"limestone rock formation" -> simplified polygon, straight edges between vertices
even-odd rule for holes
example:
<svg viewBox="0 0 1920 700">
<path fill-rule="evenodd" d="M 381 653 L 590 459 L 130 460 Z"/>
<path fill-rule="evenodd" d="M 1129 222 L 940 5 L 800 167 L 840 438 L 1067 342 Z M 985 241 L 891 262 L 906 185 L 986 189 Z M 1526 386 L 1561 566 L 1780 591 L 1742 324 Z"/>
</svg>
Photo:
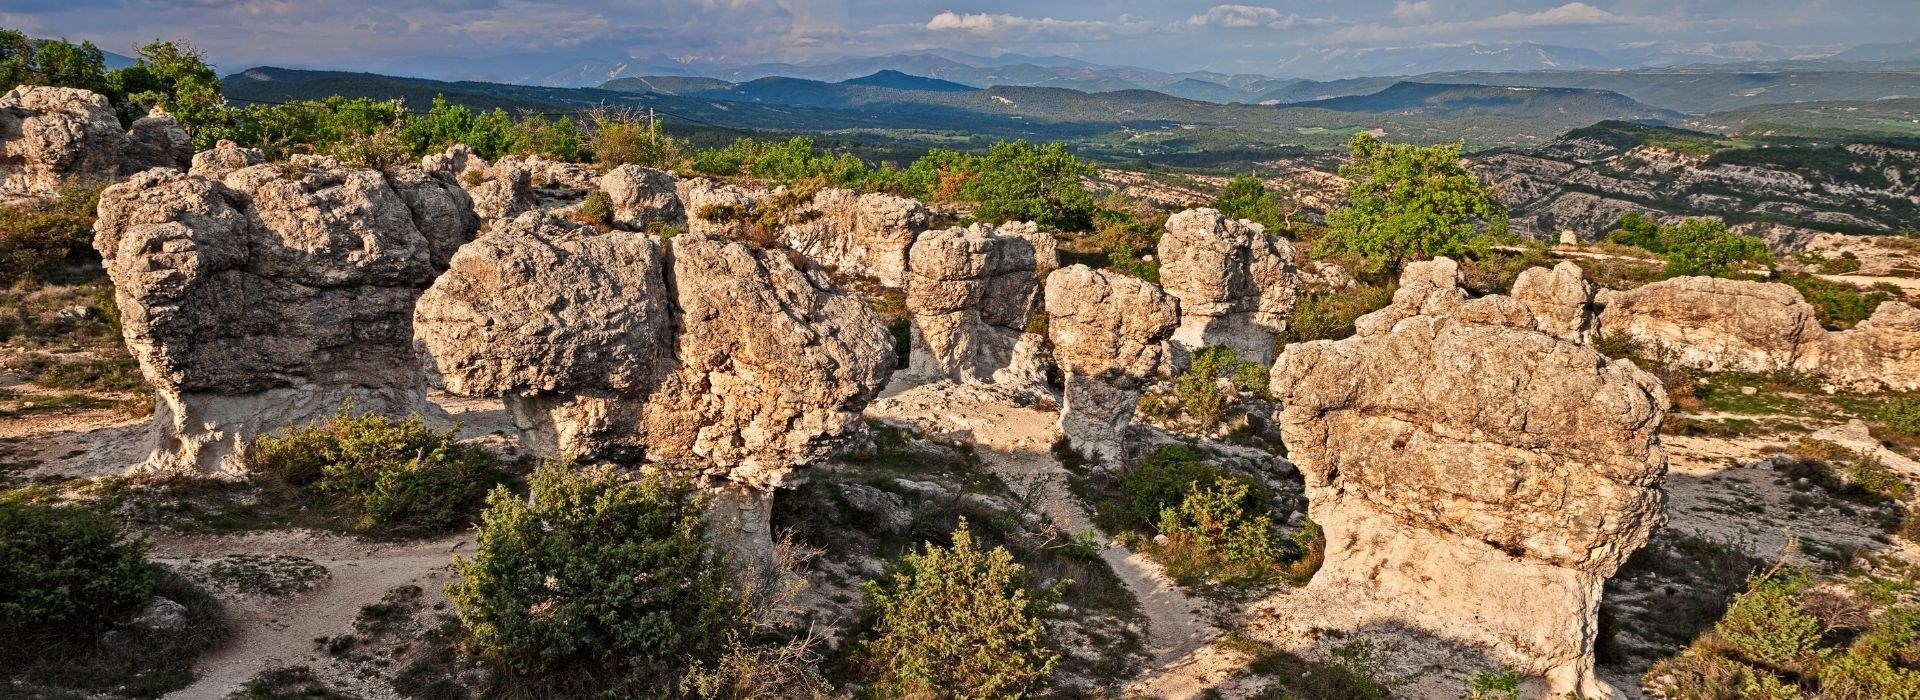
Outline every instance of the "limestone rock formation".
<svg viewBox="0 0 1920 700">
<path fill-rule="evenodd" d="M 87 187 L 111 182 L 122 177 L 156 167 L 184 169 L 192 155 L 187 134 L 173 118 L 158 111 L 137 121 L 132 131 L 123 130 L 106 97 L 83 89 L 20 85 L 0 97 L 0 203 L 54 197 L 68 180 Z"/>
<path fill-rule="evenodd" d="M 875 278 L 883 286 L 896 289 L 905 287 L 909 252 L 917 235 L 928 227 L 930 219 L 926 207 L 916 200 L 879 193 L 860 194 L 846 189 L 827 188 L 815 193 L 810 208 L 814 214 L 810 220 L 785 228 L 784 237 L 788 246 L 839 272 Z"/>
<path fill-rule="evenodd" d="M 1828 383 L 1840 389 L 1859 392 L 1920 390 L 1920 310 L 1907 303 L 1888 301 L 1880 304 L 1869 318 L 1844 331 L 1824 333 L 1795 359 L 1794 368 L 1821 376 Z"/>
<path fill-rule="evenodd" d="M 645 231 L 650 224 L 656 223 L 681 227 L 685 226 L 687 216 L 677 192 L 677 178 L 667 172 L 630 165 L 624 165 L 610 171 L 599 179 L 597 186 L 608 194 L 612 207 L 614 225 L 633 231 Z"/>
<path fill-rule="evenodd" d="M 1062 431 L 1073 447 L 1090 458 L 1115 464 L 1125 457 L 1125 433 L 1132 420 L 1144 382 L 1165 370 L 1166 358 L 1165 344 L 1179 323 L 1179 300 L 1152 284 L 1114 272 L 1075 265 L 1053 271 L 1045 282 L 1045 309 L 1049 316 L 1048 331 L 1056 361 L 1065 375 L 1065 390 L 1060 417 Z"/>
<path fill-rule="evenodd" d="M 266 162 L 265 154 L 259 149 L 241 147 L 231 141 L 222 139 L 216 143 L 215 148 L 192 155 L 189 174 L 213 180 L 220 180 L 230 173 L 248 167 Z"/>
<path fill-rule="evenodd" d="M 303 156 L 286 165 L 256 165 L 229 172 L 221 181 L 154 168 L 103 192 L 94 242 L 114 283 L 126 341 L 158 396 L 149 468 L 204 472 L 245 470 L 245 455 L 254 436 L 336 412 L 349 400 L 354 410 L 400 415 L 423 408 L 425 379 L 413 350 L 411 317 L 415 300 L 437 275 L 436 252 L 472 235 L 471 220 L 438 218 L 464 207 L 447 186 L 412 186 L 374 171 L 352 169 L 330 158 Z"/>
<path fill-rule="evenodd" d="M 1561 339 L 1583 343 L 1590 342 L 1596 323 L 1593 300 L 1599 288 L 1585 279 L 1582 269 L 1572 262 L 1562 262 L 1551 269 L 1535 267 L 1521 272 L 1511 287 L 1511 297 L 1524 305 L 1537 320 L 1538 330 Z"/>
<path fill-rule="evenodd" d="M 1678 277 L 1623 291 L 1602 291 L 1596 299 L 1604 308 L 1599 320 L 1602 332 L 1630 338 L 1649 351 L 1663 355 L 1672 363 L 1709 371 L 1775 372 L 1791 367 L 1803 347 L 1824 333 L 1813 309 L 1793 288 L 1783 284 L 1700 277 Z"/>
<path fill-rule="evenodd" d="M 1026 332 L 1031 317 L 1038 311 L 1040 286 L 1035 250 L 1028 238 L 978 223 L 971 227 L 922 233 L 913 244 L 908 264 L 906 305 L 913 318 L 913 346 L 909 371 L 916 375 L 1004 387 L 1022 393 L 1045 392 L 1045 363 L 1039 355 L 1044 339 L 1039 334 Z"/>
<path fill-rule="evenodd" d="M 452 393 L 506 397 L 529 447 L 546 454 L 598 461 L 654 464 L 764 489 L 780 485 L 793 468 L 821 459 L 861 429 L 859 411 L 884 384 L 893 364 L 890 337 L 876 313 L 835 289 L 818 268 L 797 268 L 785 255 L 705 236 L 676 237 L 669 255 L 650 235 L 603 233 L 532 211 L 464 247 L 418 306 L 416 330 Z"/>
<path fill-rule="evenodd" d="M 1830 259 L 1851 258 L 1859 263 L 1858 270 L 1848 274 L 1879 276 L 1920 274 L 1920 245 L 1910 238 L 1886 235 L 1855 235 L 1836 233 L 1814 233 L 1798 251 L 1817 255 Z"/>
<path fill-rule="evenodd" d="M 1272 360 L 1277 334 L 1284 331 L 1293 309 L 1299 282 L 1291 245 L 1283 239 L 1268 236 L 1260 225 L 1228 218 L 1213 209 L 1201 208 L 1176 213 L 1167 220 L 1166 231 L 1158 245 L 1161 281 L 1167 292 L 1180 299 L 1181 323 L 1172 338 L 1190 352 L 1209 345 L 1223 345 L 1233 349 L 1241 358 L 1268 365 Z"/>
<path fill-rule="evenodd" d="M 707 235 L 716 235 L 729 238 L 739 238 L 744 226 L 740 221 L 718 221 L 707 217 L 716 207 L 731 209 L 744 213 L 752 211 L 760 195 L 736 186 L 705 178 L 681 179 L 675 187 L 685 212 L 688 233 Z"/>
<path fill-rule="evenodd" d="M 1517 669 L 1546 677 L 1547 696 L 1612 697 L 1615 691 L 1594 677 L 1593 650 L 1602 585 L 1660 522 L 1666 457 L 1656 435 L 1668 403 L 1657 379 L 1624 360 L 1609 361 L 1590 347 L 1539 329 L 1564 327 L 1557 312 L 1542 314 L 1525 302 L 1498 295 L 1468 300 L 1457 286 L 1458 266 L 1443 258 L 1409 266 L 1392 306 L 1370 315 L 1354 338 L 1289 345 L 1270 377 L 1290 455 L 1305 477 L 1311 516 L 1327 536 L 1325 562 L 1299 600 L 1347 619 L 1409 625 L 1492 652 Z"/>
</svg>

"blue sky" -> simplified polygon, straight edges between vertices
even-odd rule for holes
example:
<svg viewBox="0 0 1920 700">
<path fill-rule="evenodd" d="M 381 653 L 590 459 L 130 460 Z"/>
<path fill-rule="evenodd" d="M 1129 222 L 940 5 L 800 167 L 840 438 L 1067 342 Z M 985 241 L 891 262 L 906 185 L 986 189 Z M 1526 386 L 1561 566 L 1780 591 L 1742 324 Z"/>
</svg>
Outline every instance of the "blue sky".
<svg viewBox="0 0 1920 700">
<path fill-rule="evenodd" d="M 1353 0 L 1338 3 L 1284 2 L 986 0 L 979 2 L 892 2 L 880 0 L 688 0 L 564 2 L 549 0 L 0 0 L 0 23 L 41 35 L 88 39 L 116 52 L 153 37 L 188 39 L 203 48 L 224 70 L 264 64 L 483 77 L 520 57 L 612 58 L 656 55 L 725 62 L 798 61 L 944 47 L 978 53 L 1053 54 L 1171 71 L 1200 69 L 1277 74 L 1290 56 L 1332 50 L 1483 43 L 1534 42 L 1601 50 L 1655 43 L 1737 53 L 1763 43 L 1813 53 L 1861 43 L 1920 39 L 1920 0 L 1605 0 L 1521 2 L 1470 0 Z"/>
</svg>

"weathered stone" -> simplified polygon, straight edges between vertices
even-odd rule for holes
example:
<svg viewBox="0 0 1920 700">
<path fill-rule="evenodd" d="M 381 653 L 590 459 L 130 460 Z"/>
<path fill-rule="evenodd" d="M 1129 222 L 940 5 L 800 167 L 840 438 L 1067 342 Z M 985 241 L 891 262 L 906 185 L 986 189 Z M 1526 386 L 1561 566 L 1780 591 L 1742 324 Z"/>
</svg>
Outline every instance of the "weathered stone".
<svg viewBox="0 0 1920 700">
<path fill-rule="evenodd" d="M 1580 267 L 1571 262 L 1561 262 L 1551 270 L 1535 267 L 1521 272 L 1511 287 L 1511 297 L 1526 307 L 1538 322 L 1538 330 L 1561 339 L 1577 342 L 1588 342 L 1596 321 L 1592 305 L 1598 287 L 1586 280 Z"/>
<path fill-rule="evenodd" d="M 709 215 L 720 209 L 727 209 L 743 213 L 751 213 L 760 195 L 736 186 L 705 178 L 681 179 L 675 187 L 684 209 L 689 233 L 739 239 L 744 231 L 746 225 L 737 219 L 724 221 L 713 219 Z"/>
<path fill-rule="evenodd" d="M 913 345 L 909 371 L 914 375 L 1003 387 L 1022 394 L 1045 393 L 1045 364 L 1037 354 L 1040 338 L 1026 338 L 1028 324 L 1039 305 L 1040 280 L 1033 246 L 1027 238 L 980 225 L 922 233 L 912 247 L 908 265 L 906 306 L 913 319 Z"/>
<path fill-rule="evenodd" d="M 651 223 L 682 227 L 687 223 L 686 212 L 677 193 L 677 178 L 667 172 L 630 165 L 624 165 L 610 171 L 599 179 L 598 186 L 609 195 L 614 225 L 632 231 L 645 231 Z"/>
<path fill-rule="evenodd" d="M 110 183 L 121 177 L 156 167 L 185 168 L 192 153 L 184 131 L 172 117 L 157 112 L 137 121 L 133 132 L 124 131 L 106 97 L 83 89 L 21 85 L 0 97 L 0 203 L 53 198 L 68 181 L 84 187 Z"/>
<path fill-rule="evenodd" d="M 1614 691 L 1594 676 L 1593 650 L 1602 585 L 1660 522 L 1666 458 L 1656 433 L 1668 406 L 1658 380 L 1623 360 L 1610 362 L 1588 346 L 1534 329 L 1543 322 L 1525 304 L 1502 296 L 1473 299 L 1434 284 L 1458 274 L 1451 260 L 1411 265 L 1393 305 L 1361 323 L 1352 339 L 1291 344 L 1279 358 L 1270 377 L 1290 457 L 1305 476 L 1311 516 L 1326 534 L 1326 562 L 1296 602 L 1379 622 L 1408 624 L 1464 644 L 1486 648 L 1516 669 L 1547 678 L 1547 696 L 1614 697 Z"/>
<path fill-rule="evenodd" d="M 1136 410 L 1143 382 L 1165 370 L 1165 344 L 1179 322 L 1179 301 L 1153 284 L 1114 272 L 1075 265 L 1053 271 L 1045 282 L 1045 309 L 1049 316 L 1048 331 L 1056 360 L 1066 376 L 1060 421 L 1063 433 L 1075 449 L 1093 459 L 1115 464 L 1124 458 L 1125 433 Z"/>
<path fill-rule="evenodd" d="M 1679 277 L 1624 291 L 1602 291 L 1596 299 L 1604 308 L 1598 322 L 1603 333 L 1629 338 L 1672 364 L 1710 371 L 1776 372 L 1792 367 L 1805 346 L 1824 334 L 1812 306 L 1788 285 L 1703 277 Z"/>
<path fill-rule="evenodd" d="M 1795 359 L 1794 368 L 1816 374 L 1837 388 L 1859 392 L 1920 390 L 1920 310 L 1904 302 L 1887 301 L 1880 304 L 1869 318 L 1844 331 L 1823 333 Z"/>
<path fill-rule="evenodd" d="M 403 415 L 423 408 L 425 379 L 413 350 L 411 316 L 415 298 L 435 277 L 434 243 L 421 229 L 433 229 L 450 241 L 472 232 L 445 228 L 447 222 L 419 220 L 390 178 L 374 171 L 350 169 L 328 158 L 300 157 L 285 166 L 257 165 L 232 172 L 219 182 L 162 168 L 143 172 L 103 192 L 94 242 L 114 283 L 126 342 L 158 396 L 149 469 L 244 472 L 246 453 L 255 435 L 318 418 L 351 403 L 353 410 Z M 424 189 L 415 196 L 424 202 L 434 195 Z M 426 211 L 455 206 L 446 201 Z"/>
<path fill-rule="evenodd" d="M 815 193 L 810 208 L 815 214 L 810 220 L 785 228 L 783 237 L 787 245 L 837 272 L 874 278 L 883 286 L 897 289 L 905 286 L 909 252 L 917 235 L 930 225 L 926 207 L 916 200 L 878 193 L 859 194 L 846 189 L 828 188 Z"/>
<path fill-rule="evenodd" d="M 1165 232 L 1158 245 L 1160 278 L 1167 292 L 1180 299 L 1181 323 L 1172 338 L 1189 352 L 1214 344 L 1232 348 L 1240 358 L 1263 364 L 1271 363 L 1278 332 L 1283 332 L 1292 313 L 1299 284 L 1292 246 L 1284 240 L 1268 236 L 1261 225 L 1229 219 L 1213 209 L 1202 208 L 1179 212 L 1168 219 Z"/>
<path fill-rule="evenodd" d="M 212 149 L 192 155 L 189 174 L 213 180 L 218 180 L 235 171 L 266 162 L 265 154 L 259 149 L 241 147 L 231 141 L 222 139 Z"/>
</svg>

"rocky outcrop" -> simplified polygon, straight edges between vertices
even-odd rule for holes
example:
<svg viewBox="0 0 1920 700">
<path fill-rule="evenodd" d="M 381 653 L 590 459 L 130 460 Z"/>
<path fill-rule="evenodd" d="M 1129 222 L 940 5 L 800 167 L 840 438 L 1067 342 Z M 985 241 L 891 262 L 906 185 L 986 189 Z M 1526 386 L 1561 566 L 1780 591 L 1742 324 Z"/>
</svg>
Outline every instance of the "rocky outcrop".
<svg viewBox="0 0 1920 700">
<path fill-rule="evenodd" d="M 464 247 L 421 302 L 416 315 L 417 332 L 451 393 L 506 397 L 531 449 L 551 456 L 635 464 L 644 462 L 764 488 L 780 485 L 792 469 L 822 458 L 861 429 L 858 412 L 886 380 L 893 363 L 890 338 L 878 316 L 856 300 L 837 291 L 817 268 L 797 268 L 785 255 L 692 233 L 674 240 L 670 255 L 653 236 L 599 232 L 533 211 Z"/>
<path fill-rule="evenodd" d="M 860 194 L 846 189 L 827 188 L 821 190 L 813 196 L 807 221 L 786 227 L 783 237 L 787 245 L 839 273 L 871 277 L 884 286 L 897 289 L 905 287 L 909 252 L 917 235 L 928 227 L 930 218 L 926 207 L 916 200 L 879 193 Z"/>
<path fill-rule="evenodd" d="M 1903 236 L 1882 235 L 1870 236 L 1833 233 L 1818 233 L 1810 236 L 1797 251 L 1833 260 L 1849 258 L 1858 262 L 1858 269 L 1847 274 L 1874 276 L 1920 276 L 1920 240 Z"/>
<path fill-rule="evenodd" d="M 1027 238 L 978 223 L 971 227 L 922 233 L 913 244 L 908 264 L 906 306 L 914 321 L 909 371 L 918 376 L 943 378 L 966 383 L 993 385 L 1028 394 L 1045 392 L 1044 336 L 1026 331 L 1041 297 L 1035 249 Z"/>
<path fill-rule="evenodd" d="M 234 170 L 218 181 L 169 169 L 148 170 L 103 192 L 94 242 L 115 285 L 125 339 L 158 398 L 148 468 L 201 472 L 241 472 L 253 437 L 343 409 L 401 415 L 423 409 L 426 382 L 412 345 L 413 302 L 440 271 L 435 258 L 474 233 L 459 189 L 419 172 L 394 177 L 348 167 L 330 158 L 304 156 L 284 165 L 256 165 Z"/>
<path fill-rule="evenodd" d="M 1511 297 L 1523 305 L 1536 320 L 1536 329 L 1560 339 L 1581 343 L 1589 343 L 1597 323 L 1593 301 L 1599 287 L 1585 279 L 1583 270 L 1572 262 L 1563 262 L 1551 269 L 1535 267 L 1521 272 L 1510 288 Z"/>
<path fill-rule="evenodd" d="M 539 156 L 507 155 L 490 164 L 466 145 L 456 144 L 441 153 L 426 155 L 421 162 L 421 170 L 442 175 L 449 181 L 456 183 L 468 193 L 474 211 L 487 229 L 525 212 L 537 210 L 567 209 L 578 206 L 592 189 L 599 186 L 600 174 L 581 165 L 548 160 Z"/>
<path fill-rule="evenodd" d="M 1363 319 L 1351 339 L 1289 344 L 1270 377 L 1290 457 L 1305 476 L 1311 516 L 1326 535 L 1325 563 L 1295 601 L 1351 624 L 1406 624 L 1464 644 L 1487 649 L 1520 671 L 1545 677 L 1548 696 L 1613 697 L 1615 692 L 1594 676 L 1593 650 L 1602 585 L 1660 522 L 1666 458 L 1656 433 L 1668 406 L 1659 380 L 1623 360 L 1610 361 L 1587 346 L 1540 330 L 1565 327 L 1558 312 L 1542 314 L 1521 300 L 1500 296 L 1467 299 L 1453 261 L 1442 258 L 1409 266 L 1392 305 Z"/>
<path fill-rule="evenodd" d="M 737 218 L 724 220 L 709 218 L 709 214 L 723 209 L 743 213 L 750 213 L 763 193 L 757 193 L 732 185 L 705 178 L 681 179 L 675 186 L 686 216 L 688 233 L 703 235 L 714 235 L 736 239 L 743 235 L 747 223 Z"/>
<path fill-rule="evenodd" d="M 136 121 L 131 131 L 123 130 L 106 97 L 83 89 L 20 85 L 0 97 L 0 203 L 51 198 L 69 181 L 85 187 L 108 183 L 131 174 L 158 167 L 185 169 L 193 155 L 188 135 L 175 119 L 158 110 Z"/>
<path fill-rule="evenodd" d="M 414 321 L 420 340 L 452 393 L 505 398 L 527 448 L 547 456 L 635 466 L 645 464 L 700 479 L 719 498 L 718 523 L 744 562 L 758 567 L 773 557 L 769 527 L 771 488 L 794 482 L 794 470 L 825 457 L 864 430 L 860 412 L 884 385 L 894 364 L 890 337 L 882 320 L 863 303 L 838 291 L 818 266 L 797 267 L 786 254 L 693 233 L 677 237 L 669 250 L 651 235 L 599 231 L 535 211 L 511 220 L 462 249 L 420 302 Z"/>
<path fill-rule="evenodd" d="M 1053 271 L 1045 282 L 1045 307 L 1054 357 L 1066 378 L 1060 417 L 1062 432 L 1075 450 L 1092 459 L 1116 464 L 1125 458 L 1125 435 L 1139 401 L 1143 384 L 1166 369 L 1166 344 L 1179 322 L 1179 300 L 1152 284 L 1114 272 L 1075 265 Z"/>
<path fill-rule="evenodd" d="M 1265 365 L 1272 362 L 1277 333 L 1283 332 L 1292 313 L 1299 284 L 1291 243 L 1267 235 L 1261 225 L 1229 219 L 1213 209 L 1201 208 L 1176 213 L 1166 221 L 1166 230 L 1157 247 L 1161 281 L 1167 292 L 1180 299 L 1181 323 L 1172 338 L 1189 352 L 1213 345 L 1229 346 L 1241 358 Z"/>
<path fill-rule="evenodd" d="M 1904 302 L 1881 302 L 1869 318 L 1844 331 L 1823 333 L 1795 359 L 1793 368 L 1820 376 L 1827 383 L 1840 389 L 1859 392 L 1920 390 L 1920 310 Z"/>
<path fill-rule="evenodd" d="M 597 186 L 608 194 L 612 208 L 612 221 L 614 225 L 632 231 L 644 231 L 654 224 L 682 227 L 686 225 L 686 212 L 677 193 L 678 178 L 667 172 L 630 165 L 624 165 L 610 171 L 599 179 Z"/>
<path fill-rule="evenodd" d="M 192 155 L 189 174 L 213 180 L 219 180 L 236 171 L 267 162 L 264 153 L 258 149 L 241 147 L 231 141 L 222 139 L 216 143 L 215 148 Z"/>
</svg>

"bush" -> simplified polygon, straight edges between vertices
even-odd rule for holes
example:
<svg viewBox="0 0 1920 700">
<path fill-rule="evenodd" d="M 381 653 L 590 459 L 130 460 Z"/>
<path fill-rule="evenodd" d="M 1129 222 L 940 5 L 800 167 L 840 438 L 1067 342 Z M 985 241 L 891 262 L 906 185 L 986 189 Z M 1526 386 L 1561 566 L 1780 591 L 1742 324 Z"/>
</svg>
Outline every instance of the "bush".
<svg viewBox="0 0 1920 700">
<path fill-rule="evenodd" d="M 1162 510 L 1180 505 L 1201 484 L 1212 484 L 1230 473 L 1211 464 L 1203 454 L 1191 448 L 1179 445 L 1166 445 L 1149 454 L 1137 465 L 1120 475 L 1118 482 L 1119 507 L 1105 509 L 1100 525 L 1110 531 L 1149 530 L 1157 525 Z M 1248 490 L 1245 506 L 1250 509 L 1263 509 L 1268 495 L 1256 488 Z"/>
<path fill-rule="evenodd" d="M 648 119 L 633 111 L 619 111 L 600 108 L 590 113 L 590 136 L 586 147 L 596 162 L 611 167 L 629 164 L 658 169 L 672 169 L 680 166 L 685 159 L 684 148 L 679 141 L 661 132 L 657 121 Z"/>
<path fill-rule="evenodd" d="M 1894 298 L 1885 291 L 1863 292 L 1849 284 L 1828 281 L 1809 275 L 1791 272 L 1781 272 L 1780 281 L 1793 287 L 1815 308 L 1817 318 L 1822 326 L 1830 330 L 1845 330 L 1868 318 L 1880 304 Z"/>
<path fill-rule="evenodd" d="M 461 524 L 491 487 L 505 479 L 496 459 L 480 447 L 456 442 L 456 431 L 439 432 L 429 428 L 417 414 L 401 422 L 375 414 L 353 416 L 344 411 L 323 421 L 257 438 L 249 461 L 260 473 L 323 496 L 341 500 L 354 519 L 349 529 L 365 532 L 402 533 L 436 532 Z"/>
<path fill-rule="evenodd" d="M 1196 420 L 1205 431 L 1215 429 L 1238 400 L 1238 392 L 1249 392 L 1257 395 L 1265 393 L 1268 387 L 1267 368 L 1255 362 L 1239 359 L 1233 349 L 1225 346 L 1207 346 L 1194 353 L 1188 370 L 1173 381 L 1175 395 L 1186 414 Z M 1231 395 L 1221 386 L 1224 381 L 1235 393 Z"/>
<path fill-rule="evenodd" d="M 82 508 L 0 501 L 0 658 L 15 659 L 31 656 L 46 642 L 62 640 L 88 640 L 133 613 L 146 603 L 152 591 L 153 567 L 144 560 L 145 544 L 127 540 L 110 517 Z"/>
<path fill-rule="evenodd" d="M 1476 672 L 1467 680 L 1468 700 L 1519 700 L 1519 674 L 1511 669 L 1503 669 L 1497 673 L 1487 672 Z"/>
<path fill-rule="evenodd" d="M 1291 235 L 1291 214 L 1277 196 L 1269 190 L 1260 178 L 1250 175 L 1241 175 L 1232 179 L 1216 197 L 1211 206 L 1230 218 L 1247 220 L 1261 224 L 1271 233 Z"/>
<path fill-rule="evenodd" d="M 1667 263 L 1665 274 L 1671 277 L 1695 275 L 1725 277 L 1739 272 L 1742 265 L 1768 265 L 1772 258 L 1763 241 L 1756 237 L 1733 234 L 1724 222 L 1716 219 L 1693 218 L 1671 227 L 1660 227 L 1658 235 Z"/>
<path fill-rule="evenodd" d="M 1244 480 L 1220 476 L 1212 483 L 1190 491 L 1178 506 L 1163 509 L 1159 515 L 1158 530 L 1167 540 L 1154 548 L 1171 577 L 1179 581 L 1214 580 L 1231 585 L 1269 582 L 1282 574 L 1283 553 L 1272 537 L 1273 522 L 1270 516 L 1246 505 L 1253 496 L 1252 487 Z"/>
<path fill-rule="evenodd" d="M 589 192 L 582 204 L 580 212 L 581 216 L 585 221 L 600 226 L 610 226 L 613 218 L 613 212 L 610 197 L 604 190 L 595 189 Z"/>
<path fill-rule="evenodd" d="M 1479 257 L 1494 241 L 1507 237 L 1507 209 L 1495 199 L 1494 192 L 1460 163 L 1460 144 L 1444 144 L 1426 147 L 1385 143 L 1368 133 L 1359 133 L 1350 142 L 1353 160 L 1339 169 L 1349 179 L 1348 204 L 1327 214 L 1328 230 L 1317 246 L 1323 254 L 1356 256 L 1368 272 L 1396 272 L 1404 261 L 1422 260 L 1436 256 Z"/>
<path fill-rule="evenodd" d="M 40 206 L 26 208 L 0 207 L 0 288 L 28 278 L 44 280 L 54 266 L 79 254 L 91 252 L 95 212 L 102 187 L 81 187 L 68 182 L 61 189 L 57 198 Z"/>
<path fill-rule="evenodd" d="M 987 222 L 1033 221 L 1046 228 L 1067 231 L 1087 230 L 1092 224 L 1096 204 L 1081 182 L 1093 169 L 1072 155 L 1063 143 L 1038 146 L 1019 140 L 994 144 L 979 162 L 977 172 L 962 187 L 962 197 L 976 203 L 974 217 Z"/>
<path fill-rule="evenodd" d="M 478 551 L 473 559 L 455 558 L 459 579 L 448 586 L 448 597 L 471 635 L 472 647 L 501 671 L 503 684 L 559 693 L 592 689 L 624 696 L 670 695 L 690 665 L 720 658 L 731 634 L 745 625 L 745 609 L 732 588 L 730 569 L 706 538 L 706 499 L 685 483 L 656 479 L 626 480 L 607 469 L 577 470 L 565 463 L 543 465 L 533 474 L 529 501 L 498 487 L 489 496 L 478 534 Z"/>
<path fill-rule="evenodd" d="M 1904 394 L 1884 402 L 1874 411 L 1874 415 L 1889 428 L 1905 435 L 1920 436 L 1920 394 Z"/>
<path fill-rule="evenodd" d="M 1279 335 L 1278 342 L 1280 348 L 1292 343 L 1318 340 L 1340 340 L 1351 336 L 1355 332 L 1354 321 L 1361 316 L 1383 308 L 1391 303 L 1394 287 L 1375 285 L 1364 285 L 1337 292 L 1309 292 L 1299 296 L 1293 317 L 1289 321 L 1287 329 Z"/>
<path fill-rule="evenodd" d="M 1037 593 L 1029 589 L 1026 571 L 1004 546 L 982 551 L 962 520 L 954 533 L 951 549 L 927 544 L 921 552 L 907 555 L 887 582 L 866 581 L 865 637 L 859 641 L 858 654 L 875 691 L 882 697 L 1016 698 L 1042 695 L 1061 654 L 1046 645 L 1044 615 L 1057 595 L 1052 591 Z"/>
<path fill-rule="evenodd" d="M 1803 573 L 1790 569 L 1783 569 L 1758 576 L 1750 580 L 1748 590 L 1736 598 L 1714 630 L 1715 635 L 1726 643 L 1736 657 L 1762 667 L 1783 670 L 1797 670 L 1820 655 L 1821 624 L 1794 597 L 1809 584 Z"/>
<path fill-rule="evenodd" d="M 1633 210 L 1623 215 L 1615 228 L 1607 235 L 1606 240 L 1616 244 L 1640 248 L 1655 253 L 1664 253 L 1666 249 L 1660 238 L 1660 226 L 1657 218 Z"/>
</svg>

